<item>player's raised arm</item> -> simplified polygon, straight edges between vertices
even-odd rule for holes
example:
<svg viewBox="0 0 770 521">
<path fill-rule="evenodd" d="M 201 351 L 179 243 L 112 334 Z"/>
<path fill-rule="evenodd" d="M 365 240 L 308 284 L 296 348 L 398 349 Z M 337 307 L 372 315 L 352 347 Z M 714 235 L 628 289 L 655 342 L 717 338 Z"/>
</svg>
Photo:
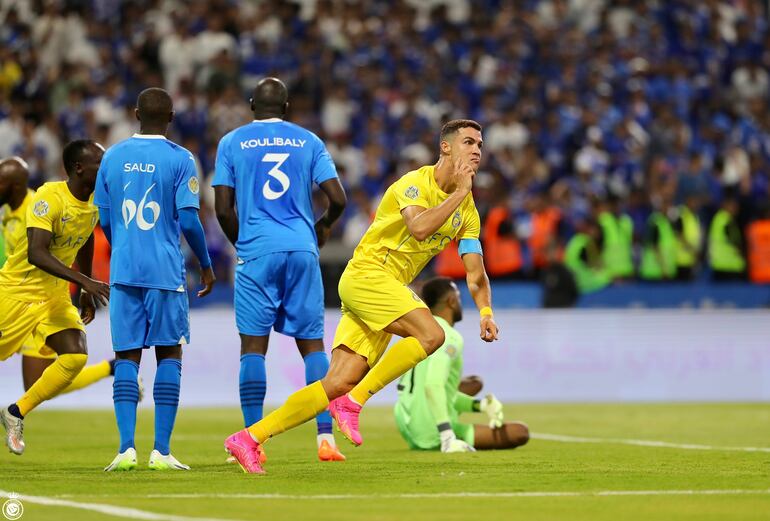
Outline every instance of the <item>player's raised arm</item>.
<svg viewBox="0 0 770 521">
<path fill-rule="evenodd" d="M 491 290 L 489 280 L 484 268 L 483 257 L 480 252 L 471 252 L 463 253 L 461 248 L 462 259 L 466 272 L 466 280 L 468 288 L 480 312 L 480 338 L 488 343 L 498 339 L 498 327 L 494 320 L 491 307 Z"/>
<path fill-rule="evenodd" d="M 407 206 L 401 212 L 402 216 L 411 235 L 419 241 L 425 240 L 437 231 L 451 216 L 470 192 L 475 171 L 471 165 L 459 158 L 454 165 L 453 183 L 455 188 L 448 198 L 438 205 L 429 209 L 419 205 Z"/>
<path fill-rule="evenodd" d="M 341 216 L 345 208 L 347 200 L 344 189 L 338 178 L 334 177 L 323 182 L 318 186 L 325 193 L 329 201 L 329 205 L 326 211 L 315 224 L 315 229 L 318 240 L 318 245 L 320 249 L 325 244 L 329 237 L 333 223 Z"/>
</svg>

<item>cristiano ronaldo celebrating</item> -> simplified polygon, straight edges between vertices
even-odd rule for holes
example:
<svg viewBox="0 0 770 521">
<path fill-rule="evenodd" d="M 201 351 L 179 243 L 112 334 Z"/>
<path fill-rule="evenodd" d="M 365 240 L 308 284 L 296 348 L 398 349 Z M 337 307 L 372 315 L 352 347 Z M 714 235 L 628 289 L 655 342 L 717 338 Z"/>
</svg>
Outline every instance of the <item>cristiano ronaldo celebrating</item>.
<svg viewBox="0 0 770 521">
<path fill-rule="evenodd" d="M 492 315 L 490 286 L 484 267 L 480 241 L 480 219 L 471 194 L 472 182 L 480 163 L 482 144 L 481 126 L 476 121 L 461 119 L 445 123 L 440 136 L 440 156 L 438 162 L 407 173 L 387 189 L 378 208 L 373 222 L 355 250 L 339 282 L 339 293 L 342 303 L 342 317 L 335 334 L 330 369 L 324 378 L 292 394 L 282 406 L 255 424 L 230 436 L 225 442 L 225 449 L 235 457 L 246 473 L 262 473 L 263 445 L 269 438 L 303 423 L 328 407 L 342 433 L 355 445 L 363 443 L 358 424 L 359 412 L 367 400 L 385 386 L 431 354 L 444 343 L 445 333 L 426 305 L 408 286 L 430 260 L 452 240 L 458 240 L 469 289 L 480 312 L 480 337 L 488 343 L 497 339 L 498 329 Z M 385 353 L 393 334 L 403 337 Z"/>
</svg>

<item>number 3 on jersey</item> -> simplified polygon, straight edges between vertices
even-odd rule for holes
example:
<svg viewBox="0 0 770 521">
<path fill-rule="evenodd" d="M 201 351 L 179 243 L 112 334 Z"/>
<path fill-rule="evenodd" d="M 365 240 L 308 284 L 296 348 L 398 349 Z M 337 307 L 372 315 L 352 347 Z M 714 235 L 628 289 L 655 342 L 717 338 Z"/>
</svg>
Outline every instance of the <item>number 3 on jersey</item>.
<svg viewBox="0 0 770 521">
<path fill-rule="evenodd" d="M 281 191 L 274 191 L 270 186 L 270 181 L 268 180 L 264 183 L 262 191 L 265 198 L 269 200 L 274 200 L 279 198 L 286 193 L 290 186 L 290 180 L 286 173 L 280 170 L 283 163 L 289 158 L 289 154 L 285 153 L 266 153 L 262 159 L 262 162 L 275 163 L 275 165 L 268 171 L 268 175 L 279 182 L 281 186 Z"/>
</svg>

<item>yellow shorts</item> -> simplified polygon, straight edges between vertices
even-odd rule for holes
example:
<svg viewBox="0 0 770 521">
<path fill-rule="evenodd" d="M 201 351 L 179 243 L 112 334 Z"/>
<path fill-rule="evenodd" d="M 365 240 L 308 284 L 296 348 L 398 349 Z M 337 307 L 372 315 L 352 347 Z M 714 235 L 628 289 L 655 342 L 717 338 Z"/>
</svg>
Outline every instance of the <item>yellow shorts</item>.
<svg viewBox="0 0 770 521">
<path fill-rule="evenodd" d="M 50 300 L 42 302 L 26 302 L 17 300 L 0 295 L 0 360 L 5 360 L 19 351 L 26 356 L 32 356 L 40 358 L 55 358 L 56 354 L 46 345 L 46 341 L 49 336 L 67 329 L 74 329 L 85 331 L 85 326 L 80 318 L 78 310 L 67 299 L 54 297 Z"/>
<path fill-rule="evenodd" d="M 333 343 L 334 348 L 344 345 L 365 358 L 370 367 L 376 363 L 385 351 L 393 335 L 382 330 L 399 318 L 415 309 L 428 307 L 411 289 L 388 274 L 373 272 L 350 274 L 346 271 L 341 277 L 338 288 L 342 304 L 342 317 L 336 331 Z"/>
</svg>

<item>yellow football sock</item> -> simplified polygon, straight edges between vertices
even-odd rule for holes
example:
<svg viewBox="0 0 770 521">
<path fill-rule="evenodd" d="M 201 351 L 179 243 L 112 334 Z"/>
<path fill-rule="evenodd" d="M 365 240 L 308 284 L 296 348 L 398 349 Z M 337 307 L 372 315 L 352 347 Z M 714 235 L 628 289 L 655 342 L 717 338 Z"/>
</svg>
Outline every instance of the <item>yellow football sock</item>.
<svg viewBox="0 0 770 521">
<path fill-rule="evenodd" d="M 357 404 L 364 405 L 369 398 L 378 392 L 389 383 L 426 358 L 428 354 L 416 338 L 412 337 L 406 337 L 394 344 L 354 388 L 348 393 Z"/>
<path fill-rule="evenodd" d="M 16 403 L 21 414 L 25 416 L 41 403 L 58 395 L 71 383 L 87 363 L 87 354 L 64 354 L 57 357 L 56 361 L 45 370 L 40 377 Z"/>
<path fill-rule="evenodd" d="M 262 444 L 271 437 L 297 426 L 315 417 L 329 406 L 329 401 L 325 391 L 320 381 L 316 381 L 289 396 L 284 404 L 258 422 L 248 427 L 249 432 Z"/>
<path fill-rule="evenodd" d="M 105 360 L 104 361 L 84 367 L 71 383 L 70 385 L 63 390 L 60 394 L 63 394 L 78 390 L 93 384 L 102 379 L 110 376 L 111 368 L 109 361 Z"/>
</svg>

